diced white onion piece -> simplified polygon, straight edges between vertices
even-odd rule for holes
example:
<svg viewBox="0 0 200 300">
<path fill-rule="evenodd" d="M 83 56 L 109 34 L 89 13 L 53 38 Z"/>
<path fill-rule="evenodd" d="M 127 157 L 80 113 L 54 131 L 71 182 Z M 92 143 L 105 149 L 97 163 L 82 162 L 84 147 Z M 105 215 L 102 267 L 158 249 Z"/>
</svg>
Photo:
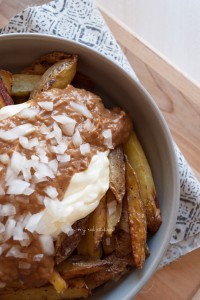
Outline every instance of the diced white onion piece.
<svg viewBox="0 0 200 300">
<path fill-rule="evenodd" d="M 55 199 L 58 195 L 57 189 L 56 188 L 52 186 L 49 186 L 44 189 L 46 190 L 44 190 L 47 195 L 48 196 L 52 199 Z"/>
<path fill-rule="evenodd" d="M 5 235 L 4 237 L 5 241 L 9 240 L 13 233 L 14 227 L 15 229 L 16 221 L 13 219 L 8 219 L 5 225 L 5 231 L 4 235 Z"/>
<path fill-rule="evenodd" d="M 39 157 L 35 155 L 32 155 L 31 158 L 32 160 L 39 161 Z"/>
<path fill-rule="evenodd" d="M 19 179 L 15 179 L 17 180 L 13 180 L 10 184 L 8 188 L 6 193 L 8 194 L 12 194 L 17 195 L 23 194 L 27 187 L 28 188 L 30 185 L 31 184 L 27 182 Z"/>
<path fill-rule="evenodd" d="M 23 229 L 22 224 L 21 224 L 18 222 L 13 232 L 13 240 L 23 240 L 23 232 L 24 234 Z"/>
<path fill-rule="evenodd" d="M 4 224 L 0 222 L 0 233 L 3 233 L 5 230 L 5 228 Z"/>
<path fill-rule="evenodd" d="M 21 246 L 24 247 L 28 247 L 30 245 L 31 241 L 31 239 L 30 239 L 28 234 L 25 232 L 23 234 L 23 240 L 21 240 L 19 241 Z"/>
<path fill-rule="evenodd" d="M 30 217 L 28 222 L 25 228 L 26 229 L 29 231 L 33 233 L 36 229 L 43 215 L 43 212 L 38 212 L 40 213 L 35 214 Z"/>
<path fill-rule="evenodd" d="M 37 254 L 33 256 L 33 261 L 41 261 L 44 256 L 44 254 Z"/>
<path fill-rule="evenodd" d="M 52 116 L 52 117 L 55 121 L 64 125 L 71 124 L 71 123 L 76 124 L 76 121 L 73 119 L 65 115 L 55 115 L 57 116 Z"/>
<path fill-rule="evenodd" d="M 65 142 L 61 142 L 57 145 L 59 146 L 51 146 L 50 149 L 52 153 L 61 154 L 65 154 L 63 153 L 67 150 L 68 146 Z"/>
<path fill-rule="evenodd" d="M 70 101 L 70 106 L 77 112 L 81 114 L 87 118 L 92 118 L 92 114 L 91 113 L 86 106 L 82 105 L 83 104 L 79 104 L 73 101 Z"/>
<path fill-rule="evenodd" d="M 37 110 L 33 108 L 29 108 L 31 107 L 27 108 L 26 108 L 22 110 L 18 113 L 18 116 L 23 119 L 34 119 L 34 118 L 37 114 Z"/>
<path fill-rule="evenodd" d="M 2 130 L 0 130 L 0 138 L 7 141 L 12 140 L 18 139 L 21 136 L 25 136 L 35 131 L 35 127 L 31 124 L 27 123 L 15 127 L 11 129 L 6 131 Z"/>
<path fill-rule="evenodd" d="M 71 156 L 66 154 L 61 154 L 63 155 L 57 155 L 57 160 L 62 163 L 69 162 L 71 160 Z"/>
<path fill-rule="evenodd" d="M 90 119 L 88 119 L 84 121 L 84 129 L 88 131 L 91 131 L 93 127 L 92 123 Z"/>
<path fill-rule="evenodd" d="M 25 228 L 28 223 L 30 218 L 31 218 L 32 215 L 29 211 L 26 216 L 24 218 L 22 222 L 22 227 Z"/>
<path fill-rule="evenodd" d="M 50 167 L 54 174 L 57 174 L 58 168 L 58 163 L 56 159 L 52 160 L 48 163 L 49 168 Z"/>
<path fill-rule="evenodd" d="M 31 265 L 32 264 L 28 263 L 20 261 L 18 265 L 19 269 L 30 269 Z"/>
<path fill-rule="evenodd" d="M 75 125 L 77 124 L 70 123 L 72 124 L 65 125 L 61 125 L 61 127 L 63 134 L 70 137 L 73 136 L 75 128 Z"/>
<path fill-rule="evenodd" d="M 0 205 L 0 216 L 4 217 L 7 216 L 12 216 L 16 214 L 16 209 L 14 205 L 10 204 L 3 204 L 5 205 Z"/>
<path fill-rule="evenodd" d="M 80 151 L 82 155 L 89 154 L 90 152 L 90 144 L 86 143 L 81 145 L 80 146 Z"/>
<path fill-rule="evenodd" d="M 4 164 L 8 164 L 10 160 L 9 156 L 7 155 L 9 154 L 3 154 L 1 155 L 0 156 L 0 161 Z"/>
<path fill-rule="evenodd" d="M 60 143 L 62 140 L 62 131 L 59 126 L 58 126 L 56 122 L 54 122 L 53 127 L 54 132 L 56 141 L 58 142 L 56 143 Z"/>
<path fill-rule="evenodd" d="M 41 179 L 45 177 L 55 178 L 55 176 L 52 171 L 51 168 L 47 167 L 49 166 L 44 164 L 45 163 L 40 163 L 39 165 L 39 169 L 38 167 L 37 170 L 34 175 L 36 178 L 40 180 Z"/>
<path fill-rule="evenodd" d="M 53 102 L 45 101 L 41 102 L 38 102 L 38 105 L 43 109 L 47 111 L 53 111 Z"/>
<path fill-rule="evenodd" d="M 45 135 L 50 133 L 50 131 L 48 127 L 43 123 L 40 128 L 40 132 Z"/>
<path fill-rule="evenodd" d="M 24 253 L 20 252 L 20 251 L 17 246 L 14 246 L 7 252 L 6 257 L 24 258 L 28 258 L 28 253 Z"/>
<path fill-rule="evenodd" d="M 32 188 L 29 187 L 24 190 L 24 195 L 27 195 L 28 196 L 34 193 L 36 191 Z"/>
<path fill-rule="evenodd" d="M 75 147 L 79 147 L 82 143 L 82 138 L 78 129 L 77 128 L 72 138 L 72 141 Z"/>
<path fill-rule="evenodd" d="M 112 133 L 111 129 L 107 129 L 103 131 L 102 134 L 104 138 L 104 145 L 105 145 L 110 149 L 114 148 L 113 147 L 112 142 Z"/>
<path fill-rule="evenodd" d="M 34 147 L 36 147 L 39 143 L 38 139 L 36 138 L 31 139 L 29 140 L 25 137 L 20 137 L 19 140 L 20 143 L 23 148 L 30 150 Z"/>
<path fill-rule="evenodd" d="M 40 243 L 43 251 L 44 251 L 45 254 L 50 256 L 54 255 L 55 251 L 53 240 L 53 238 L 49 235 L 40 235 L 39 238 Z"/>
<path fill-rule="evenodd" d="M 12 170 L 15 174 L 15 176 L 19 176 L 18 175 L 22 169 L 22 167 L 23 169 L 26 163 L 26 157 L 20 154 L 20 153 L 16 151 L 14 152 L 13 152 L 10 163 L 10 166 Z"/>
<path fill-rule="evenodd" d="M 47 140 L 54 138 L 55 138 L 55 131 L 53 131 L 49 133 L 46 137 Z"/>
<path fill-rule="evenodd" d="M 37 195 L 38 203 L 42 205 L 44 204 L 44 199 L 45 197 L 41 195 Z"/>
</svg>

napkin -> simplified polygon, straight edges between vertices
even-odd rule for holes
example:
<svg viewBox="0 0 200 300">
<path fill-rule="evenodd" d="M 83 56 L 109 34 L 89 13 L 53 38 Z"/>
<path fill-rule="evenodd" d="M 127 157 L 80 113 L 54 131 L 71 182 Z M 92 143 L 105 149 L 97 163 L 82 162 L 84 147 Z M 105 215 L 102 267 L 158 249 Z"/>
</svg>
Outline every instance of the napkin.
<svg viewBox="0 0 200 300">
<path fill-rule="evenodd" d="M 98 51 L 117 63 L 131 75 L 138 80 L 136 75 L 115 39 L 111 33 L 102 16 L 92 0 L 56 0 L 41 6 L 29 7 L 11 19 L 5 28 L 0 29 L 0 34 L 21 32 L 40 33 L 60 36 L 80 43 L 88 46 Z M 174 144 L 178 162 L 180 182 L 180 202 L 175 229 L 168 248 L 159 266 L 159 268 L 177 259 L 183 255 L 199 247 L 200 245 L 200 184 L 182 154 L 178 147 Z"/>
</svg>

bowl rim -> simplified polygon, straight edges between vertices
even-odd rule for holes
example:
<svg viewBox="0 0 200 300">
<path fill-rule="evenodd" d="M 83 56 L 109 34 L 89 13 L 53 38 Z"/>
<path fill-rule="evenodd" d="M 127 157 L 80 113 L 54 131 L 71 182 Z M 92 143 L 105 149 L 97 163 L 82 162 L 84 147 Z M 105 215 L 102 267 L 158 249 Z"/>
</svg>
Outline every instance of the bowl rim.
<svg viewBox="0 0 200 300">
<path fill-rule="evenodd" d="M 172 163 L 173 173 L 173 180 L 174 184 L 172 193 L 176 201 L 173 201 L 172 204 L 171 213 L 168 220 L 167 234 L 163 238 L 162 246 L 158 249 L 156 258 L 149 267 L 143 276 L 142 280 L 129 293 L 126 293 L 121 300 L 128 300 L 133 298 L 141 289 L 147 282 L 156 270 L 169 245 L 175 226 L 176 222 L 176 217 L 178 212 L 180 197 L 180 183 L 178 165 L 178 161 L 175 150 L 175 144 L 172 137 L 171 133 L 162 113 L 158 107 L 155 101 L 152 97 L 147 91 L 138 79 L 128 72 L 121 66 L 102 53 L 97 50 L 86 45 L 69 39 L 58 36 L 45 34 L 41 33 L 27 33 L 23 32 L 21 33 L 10 33 L 0 34 L 0 43 L 5 40 L 24 39 L 33 39 L 54 40 L 61 41 L 67 44 L 73 45 L 75 47 L 86 49 L 91 53 L 93 53 L 102 59 L 106 60 L 109 64 L 117 69 L 126 77 L 132 80 L 134 86 L 138 88 L 140 93 L 146 98 L 148 99 L 155 110 L 156 110 L 162 124 L 162 128 L 164 131 L 165 135 L 168 145 L 170 155 L 170 159 Z"/>
</svg>

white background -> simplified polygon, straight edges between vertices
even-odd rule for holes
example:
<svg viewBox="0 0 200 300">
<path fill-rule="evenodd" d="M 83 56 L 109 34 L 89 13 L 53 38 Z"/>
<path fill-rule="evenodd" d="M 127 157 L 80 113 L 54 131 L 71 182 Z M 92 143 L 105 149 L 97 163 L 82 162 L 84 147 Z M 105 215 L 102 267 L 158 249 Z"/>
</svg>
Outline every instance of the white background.
<svg viewBox="0 0 200 300">
<path fill-rule="evenodd" d="M 132 32 L 146 41 L 148 45 L 163 56 L 190 79 L 200 85 L 200 0 L 96 0 L 97 4 L 99 4 L 117 17 L 130 28 Z"/>
</svg>

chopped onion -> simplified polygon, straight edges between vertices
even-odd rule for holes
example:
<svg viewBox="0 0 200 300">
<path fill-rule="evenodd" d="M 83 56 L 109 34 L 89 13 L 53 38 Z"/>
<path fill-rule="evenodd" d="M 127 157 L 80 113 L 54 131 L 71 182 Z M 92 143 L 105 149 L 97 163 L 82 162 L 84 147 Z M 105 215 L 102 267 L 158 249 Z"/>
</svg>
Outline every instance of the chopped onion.
<svg viewBox="0 0 200 300">
<path fill-rule="evenodd" d="M 19 269 L 30 269 L 31 265 L 30 263 L 22 262 L 20 261 L 18 265 Z"/>
<path fill-rule="evenodd" d="M 58 163 L 56 159 L 52 160 L 48 163 L 48 165 L 54 173 L 56 176 L 58 169 Z"/>
<path fill-rule="evenodd" d="M 60 143 L 62 140 L 62 132 L 60 128 L 57 124 L 58 123 L 54 122 L 53 127 L 55 139 L 56 139 L 57 143 Z"/>
<path fill-rule="evenodd" d="M 23 229 L 22 224 L 21 224 L 18 222 L 13 232 L 13 240 L 23 240 L 23 232 L 24 234 Z"/>
<path fill-rule="evenodd" d="M 47 111 L 53 111 L 53 102 L 45 101 L 41 102 L 38 102 L 38 105 L 42 108 Z"/>
<path fill-rule="evenodd" d="M 70 106 L 77 112 L 81 114 L 87 118 L 92 118 L 92 114 L 91 113 L 86 106 L 82 105 L 83 104 L 79 104 L 73 101 L 70 101 Z"/>
<path fill-rule="evenodd" d="M 39 163 L 39 167 L 35 169 L 37 170 L 34 175 L 36 178 L 40 180 L 41 179 L 45 177 L 55 178 L 55 176 L 52 171 L 51 168 L 47 167 L 49 166 L 43 163 Z"/>
<path fill-rule="evenodd" d="M 52 116 L 52 117 L 55 121 L 64 125 L 65 125 L 72 124 L 70 123 L 76 124 L 76 121 L 75 120 L 71 118 L 66 116 L 67 115 L 55 115 L 57 116 Z"/>
<path fill-rule="evenodd" d="M 0 184 L 0 195 L 5 195 L 5 193 L 4 189 Z"/>
<path fill-rule="evenodd" d="M 62 163 L 69 162 L 71 160 L 71 156 L 66 154 L 61 154 L 63 155 L 57 155 L 57 160 Z"/>
<path fill-rule="evenodd" d="M 89 154 L 90 152 L 90 144 L 86 143 L 81 145 L 80 146 L 80 151 L 82 155 Z"/>
<path fill-rule="evenodd" d="M 10 160 L 8 154 L 3 154 L 1 155 L 0 156 L 0 161 L 4 164 L 8 164 Z"/>
<path fill-rule="evenodd" d="M 40 132 L 45 135 L 49 134 L 50 132 L 49 128 L 43 123 L 40 128 Z"/>
<path fill-rule="evenodd" d="M 7 252 L 6 257 L 24 258 L 28 258 L 28 253 L 24 253 L 20 252 L 20 251 L 17 246 L 14 246 Z"/>
<path fill-rule="evenodd" d="M 5 205 L 0 205 L 0 216 L 4 217 L 7 216 L 11 216 L 16 214 L 16 209 L 14 205 L 10 204 L 3 204 Z"/>
<path fill-rule="evenodd" d="M 76 129 L 75 133 L 72 138 L 73 143 L 75 147 L 79 147 L 82 143 L 82 138 L 78 129 Z"/>
<path fill-rule="evenodd" d="M 84 129 L 88 131 L 90 131 L 94 128 L 93 127 L 92 123 L 90 119 L 88 119 L 84 121 Z"/>
<path fill-rule="evenodd" d="M 109 149 L 113 149 L 112 140 L 112 133 L 111 129 L 107 129 L 103 131 L 102 134 L 104 138 L 104 145 L 106 145 Z"/>
<path fill-rule="evenodd" d="M 26 163 L 26 157 L 20 154 L 20 153 L 16 151 L 14 152 L 13 153 L 13 154 L 11 158 L 10 165 L 10 166 L 12 170 L 15 174 L 15 176 L 19 176 L 18 175 L 22 169 L 22 167 L 23 169 Z"/>
<path fill-rule="evenodd" d="M 42 205 L 44 204 L 44 199 L 45 197 L 41 195 L 37 195 L 38 203 Z"/>
<path fill-rule="evenodd" d="M 34 118 L 37 114 L 37 110 L 33 108 L 32 108 L 28 107 L 30 108 L 26 108 L 22 110 L 17 114 L 20 118 L 25 119 L 34 119 Z"/>
<path fill-rule="evenodd" d="M 49 235 L 41 235 L 40 234 L 39 239 L 42 249 L 43 250 L 45 254 L 50 256 L 54 255 L 55 251 L 54 247 L 53 238 Z"/>
<path fill-rule="evenodd" d="M 55 199 L 58 195 L 57 189 L 56 188 L 52 186 L 49 186 L 44 189 L 46 190 L 44 190 L 47 195 L 48 196 L 52 199 Z"/>
<path fill-rule="evenodd" d="M 16 179 L 14 180 L 13 181 L 9 183 L 9 186 L 6 193 L 8 194 L 12 194 L 17 195 L 23 194 L 27 187 L 28 188 L 30 185 L 31 184 L 23 180 L 17 179 Z"/>
<path fill-rule="evenodd" d="M 1 243 L 0 250 L 0 255 L 2 255 L 2 253 L 6 250 L 10 248 L 10 245 L 6 243 L 2 244 Z"/>
<path fill-rule="evenodd" d="M 51 146 L 50 149 L 52 153 L 61 154 L 65 154 L 63 153 L 67 150 L 68 146 L 65 142 L 61 142 L 57 145 L 59 146 Z"/>
<path fill-rule="evenodd" d="M 4 237 L 5 241 L 9 240 L 13 233 L 16 223 L 17 222 L 13 219 L 11 219 L 9 218 L 6 222 L 5 226 L 5 230 Z"/>
<path fill-rule="evenodd" d="M 41 260 L 44 256 L 44 254 L 37 254 L 33 256 L 33 261 L 41 261 Z"/>
<path fill-rule="evenodd" d="M 11 129 L 6 131 L 2 130 L 0 130 L 0 138 L 7 141 L 12 140 L 18 139 L 20 136 L 24 136 L 29 134 L 35 131 L 35 127 L 31 124 L 27 123 L 15 127 Z"/>
<path fill-rule="evenodd" d="M 25 229 L 33 233 L 36 229 L 43 215 L 43 212 L 38 212 L 40 213 L 35 214 L 30 217 L 26 226 Z"/>
</svg>

